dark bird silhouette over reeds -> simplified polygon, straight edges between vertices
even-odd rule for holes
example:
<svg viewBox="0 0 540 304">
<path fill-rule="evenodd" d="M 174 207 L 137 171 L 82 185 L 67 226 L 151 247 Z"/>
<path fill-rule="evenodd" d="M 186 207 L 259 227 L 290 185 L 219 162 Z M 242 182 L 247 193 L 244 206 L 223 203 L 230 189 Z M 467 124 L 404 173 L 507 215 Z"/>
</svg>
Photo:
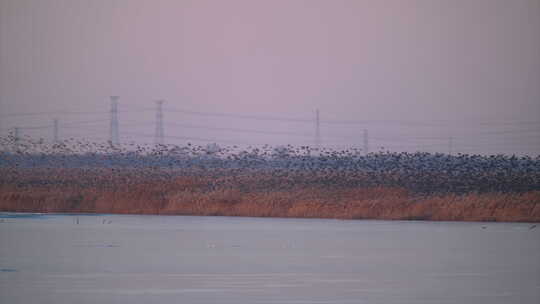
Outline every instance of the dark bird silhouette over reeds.
<svg viewBox="0 0 540 304">
<path fill-rule="evenodd" d="M 423 153 L 393 153 L 387 152 L 364 154 L 358 149 L 345 149 L 341 150 L 323 149 L 316 150 L 308 146 L 254 147 L 242 150 L 238 147 L 204 146 L 189 144 L 184 146 L 170 145 L 142 145 L 130 143 L 123 146 L 70 139 L 65 141 L 53 143 L 9 136 L 0 139 L 0 167 L 4 173 L 0 177 L 1 183 L 14 183 L 21 187 L 43 185 L 73 185 L 112 188 L 149 182 L 159 182 L 178 177 L 203 177 L 207 179 L 206 188 L 211 190 L 236 188 L 244 190 L 285 190 L 295 187 L 342 188 L 383 186 L 404 188 L 416 193 L 432 194 L 441 193 L 482 193 L 487 192 L 516 193 L 540 189 L 540 157 L 497 155 L 486 156 L 462 154 L 454 155 Z M 248 181 L 251 174 L 257 174 L 259 182 Z M 45 178 L 38 177 L 38 173 L 49 176 Z"/>
</svg>

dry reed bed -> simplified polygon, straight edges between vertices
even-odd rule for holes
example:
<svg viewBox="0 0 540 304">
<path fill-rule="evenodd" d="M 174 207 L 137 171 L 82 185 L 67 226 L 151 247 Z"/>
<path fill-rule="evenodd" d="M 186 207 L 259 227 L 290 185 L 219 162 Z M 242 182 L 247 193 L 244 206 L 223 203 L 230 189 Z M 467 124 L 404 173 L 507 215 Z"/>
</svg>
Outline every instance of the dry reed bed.
<svg viewBox="0 0 540 304">
<path fill-rule="evenodd" d="M 459 194 L 453 193 L 418 194 L 403 188 L 384 186 L 350 187 L 325 186 L 321 187 L 305 184 L 285 188 L 264 186 L 270 183 L 274 185 L 284 183 L 290 184 L 294 177 L 270 179 L 265 175 L 252 174 L 228 177 L 222 187 L 215 187 L 216 180 L 208 177 L 192 176 L 176 176 L 169 178 L 154 178 L 135 172 L 112 173 L 107 170 L 62 169 L 54 170 L 16 170 L 16 178 L 4 179 L 0 187 L 0 211 L 19 212 L 50 212 L 195 215 L 325 218 L 356 219 L 467 221 L 540 222 L 540 191 L 526 191 L 518 193 L 472 192 Z M 15 174 L 1 170 L 0 174 Z"/>
</svg>

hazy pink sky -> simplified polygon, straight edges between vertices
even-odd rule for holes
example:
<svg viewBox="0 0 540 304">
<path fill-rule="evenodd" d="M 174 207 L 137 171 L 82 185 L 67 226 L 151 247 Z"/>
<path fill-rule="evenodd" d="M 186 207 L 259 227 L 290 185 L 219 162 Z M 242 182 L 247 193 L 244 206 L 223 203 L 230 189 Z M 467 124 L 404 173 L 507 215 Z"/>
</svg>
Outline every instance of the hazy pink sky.
<svg viewBox="0 0 540 304">
<path fill-rule="evenodd" d="M 447 142 L 439 139 L 427 140 L 421 137 L 454 138 L 456 152 L 540 153 L 540 0 L 361 0 L 353 1 L 327 0 L 223 0 L 219 1 L 135 0 L 0 0 L 0 109 L 1 113 L 56 111 L 108 111 L 108 95 L 120 95 L 120 110 L 154 107 L 153 99 L 166 98 L 166 107 L 202 111 L 245 113 L 312 118 L 316 108 L 320 109 L 322 120 L 371 120 L 365 125 L 321 125 L 323 143 L 330 145 L 361 144 L 362 129 L 369 129 L 374 151 L 379 145 L 405 150 L 447 151 Z M 313 125 L 190 116 L 165 112 L 165 120 L 216 127 L 248 128 L 286 132 L 313 133 Z M 166 135 L 194 135 L 207 138 L 223 138 L 275 144 L 290 142 L 309 143 L 312 138 L 272 136 L 166 126 Z M 121 130 L 153 135 L 154 112 L 121 114 Z M 28 117 L 0 117 L 3 132 L 15 126 L 48 124 L 54 116 L 66 121 L 89 120 L 83 116 L 45 115 Z M 107 136 L 107 122 L 79 132 Z M 427 121 L 426 125 L 411 125 L 407 121 Z M 46 137 L 48 130 L 33 133 Z M 337 136 L 352 138 L 345 142 Z M 149 125 L 135 125 L 144 121 Z"/>
</svg>

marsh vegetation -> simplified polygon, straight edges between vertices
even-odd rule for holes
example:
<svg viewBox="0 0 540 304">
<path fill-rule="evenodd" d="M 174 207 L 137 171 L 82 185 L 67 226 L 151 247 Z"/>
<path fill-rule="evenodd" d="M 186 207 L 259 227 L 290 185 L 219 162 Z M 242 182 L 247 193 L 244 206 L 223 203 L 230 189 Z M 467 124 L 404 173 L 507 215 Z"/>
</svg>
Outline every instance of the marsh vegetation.
<svg viewBox="0 0 540 304">
<path fill-rule="evenodd" d="M 2 139 L 0 159 L 0 211 L 6 211 L 213 215 L 366 219 L 455 220 L 480 221 L 540 221 L 540 158 L 499 155 L 455 155 L 420 153 L 396 153 L 384 152 L 364 154 L 358 149 L 340 150 L 314 149 L 307 146 L 255 147 L 222 147 L 215 145 L 201 146 L 189 144 L 185 146 L 127 144 L 123 146 L 72 140 L 50 144 L 40 141 L 8 137 Z"/>
</svg>

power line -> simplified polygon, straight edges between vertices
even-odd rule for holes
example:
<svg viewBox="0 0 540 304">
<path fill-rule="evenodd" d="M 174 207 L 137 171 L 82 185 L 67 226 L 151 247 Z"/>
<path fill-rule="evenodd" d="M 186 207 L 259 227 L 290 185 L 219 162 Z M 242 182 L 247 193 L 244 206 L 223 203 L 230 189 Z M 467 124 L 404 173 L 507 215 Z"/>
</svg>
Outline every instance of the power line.
<svg viewBox="0 0 540 304">
<path fill-rule="evenodd" d="M 119 96 L 111 96 L 110 99 L 111 99 L 110 122 L 110 142 L 114 145 L 118 145 L 119 141 L 119 136 L 118 115 L 118 102 Z"/>
<path fill-rule="evenodd" d="M 198 125 L 178 123 L 170 122 L 166 122 L 165 125 L 169 125 L 187 128 L 202 129 L 208 130 L 225 131 L 244 133 L 264 134 L 269 135 L 286 135 L 306 137 L 312 137 L 312 135 L 303 133 L 288 132 L 270 131 L 257 130 L 249 129 L 237 128 L 215 127 L 204 126 Z"/>
<path fill-rule="evenodd" d="M 58 135 L 59 130 L 58 123 L 58 119 L 54 119 L 53 137 L 53 141 L 56 142 L 60 141 L 59 140 L 59 133 Z"/>
<path fill-rule="evenodd" d="M 156 103 L 156 122 L 155 137 L 154 142 L 155 140 L 155 144 L 164 144 L 164 136 L 163 117 L 163 113 L 162 108 L 164 100 L 157 100 Z"/>
<path fill-rule="evenodd" d="M 109 119 L 100 119 L 102 120 L 82 121 L 68 122 L 62 123 L 62 126 L 75 126 L 75 125 L 91 123 L 100 122 L 109 121 Z M 23 126 L 17 127 L 20 129 L 28 130 L 35 129 L 41 129 L 54 128 L 54 122 L 53 120 L 53 124 L 42 125 L 34 126 Z"/>
<path fill-rule="evenodd" d="M 54 127 L 54 125 L 41 125 L 39 126 L 23 126 L 17 127 L 18 129 L 25 130 L 42 129 L 46 129 Z"/>
<path fill-rule="evenodd" d="M 513 134 L 520 133 L 518 134 L 529 133 L 540 133 L 540 129 L 528 129 L 524 130 L 511 130 L 493 131 L 477 132 L 473 134 L 484 135 L 496 135 L 509 134 Z"/>
<path fill-rule="evenodd" d="M 176 139 L 185 140 L 200 141 L 212 143 L 220 143 L 241 144 L 247 144 L 247 143 L 240 141 L 229 140 L 223 139 L 217 139 L 205 138 L 189 136 L 180 136 L 168 135 L 164 135 L 165 138 Z M 155 135 L 146 134 L 142 133 L 124 132 L 123 134 L 136 136 L 141 137 L 155 137 Z"/>
<path fill-rule="evenodd" d="M 68 122 L 62 123 L 63 126 L 69 126 L 83 124 L 87 124 L 91 123 L 102 122 L 109 121 L 109 119 L 101 119 L 99 120 L 84 121 L 80 121 Z"/>
<path fill-rule="evenodd" d="M 265 115 L 193 111 L 163 107 L 158 105 L 156 109 L 139 108 L 119 111 L 117 101 L 118 97 L 112 96 L 111 101 L 111 108 L 109 112 L 83 111 L 57 111 L 1 114 L 0 117 L 12 117 L 46 115 L 79 115 L 110 114 L 109 119 L 98 119 L 82 121 L 61 122 L 55 121 L 51 124 L 22 126 L 18 125 L 15 130 L 18 135 L 21 130 L 29 130 L 52 129 L 54 138 L 58 138 L 61 127 L 69 126 L 74 129 L 91 130 L 93 129 L 82 125 L 110 121 L 109 139 L 115 143 L 119 143 L 119 126 L 118 113 L 156 111 L 156 118 L 155 122 L 123 121 L 122 126 L 155 124 L 156 128 L 154 136 L 156 143 L 163 143 L 165 138 L 211 142 L 219 142 L 245 144 L 238 141 L 223 139 L 216 139 L 193 136 L 164 136 L 164 125 L 198 129 L 257 134 L 308 137 L 312 138 L 309 145 L 313 144 L 313 136 L 315 135 L 315 146 L 320 147 L 322 138 L 326 146 L 346 141 L 361 144 L 361 140 L 356 136 L 345 136 L 338 133 L 330 136 L 329 131 L 338 130 L 329 127 L 341 125 L 348 128 L 353 125 L 363 125 L 379 123 L 390 124 L 396 124 L 400 127 L 435 127 L 452 121 L 422 121 L 400 120 L 326 120 L 320 118 L 318 109 L 316 109 L 314 134 L 310 132 L 306 133 L 286 131 L 259 130 L 213 126 L 208 126 L 169 122 L 165 123 L 163 119 L 163 111 L 198 116 L 220 117 L 261 121 L 274 121 L 312 124 L 314 120 L 310 119 Z M 468 139 L 476 136 L 475 142 L 476 146 L 489 146 L 514 148 L 518 145 L 523 146 L 536 145 L 540 129 L 536 129 L 537 121 L 475 121 L 474 125 L 489 126 L 488 130 L 468 132 L 461 137 L 434 136 L 400 135 L 393 136 L 379 135 L 370 129 L 374 136 L 364 131 L 364 150 L 369 151 L 368 141 L 373 140 L 377 145 L 383 141 L 385 146 L 405 147 L 413 145 L 425 147 L 429 146 L 438 147 L 451 153 L 455 152 L 454 144 L 458 143 L 459 149 L 466 147 Z M 422 129 L 405 129 L 407 133 L 412 134 L 414 130 Z M 325 138 L 321 137 L 321 131 L 325 134 Z M 321 124 L 325 125 L 322 131 Z M 66 133 L 63 128 L 62 134 Z"/>
<path fill-rule="evenodd" d="M 56 111 L 54 112 L 38 112 L 18 113 L 8 113 L 0 114 L 1 117 L 8 117 L 31 116 L 52 115 L 63 115 L 61 114 L 70 115 L 84 115 L 101 114 L 105 114 L 109 112 L 81 112 L 61 111 Z"/>
<path fill-rule="evenodd" d="M 0 117 L 7 118 L 13 117 L 28 116 L 40 116 L 51 115 L 55 116 L 62 115 L 103 115 L 108 114 L 111 112 L 103 111 L 52 111 L 48 112 L 28 112 L 4 113 L 0 114 Z M 128 110 L 116 111 L 119 113 L 127 113 L 142 112 L 149 111 L 146 109 L 141 109 L 137 110 Z"/>
<path fill-rule="evenodd" d="M 319 111 L 320 110 L 316 109 L 315 126 L 315 146 L 318 151 L 320 148 L 321 141 L 320 138 L 320 120 Z"/>
<path fill-rule="evenodd" d="M 367 154 L 369 153 L 369 143 L 368 130 L 366 129 L 364 129 L 363 133 L 363 137 L 364 153 Z"/>
<path fill-rule="evenodd" d="M 477 125 L 494 126 L 529 125 L 540 125 L 540 121 L 465 121 L 461 120 L 457 121 L 447 120 L 427 120 L 423 121 L 407 120 L 396 120 L 383 119 L 379 120 L 320 120 L 320 124 L 331 124 L 342 125 L 359 124 L 363 125 L 370 124 L 397 124 L 413 126 L 424 126 L 428 127 L 459 123 L 459 124 L 468 123 Z M 206 116 L 228 117 L 244 119 L 293 122 L 312 123 L 312 120 L 305 118 L 297 118 L 269 115 L 247 114 L 217 112 L 197 111 L 173 108 L 165 108 L 164 111 L 180 113 L 191 115 Z M 46 112 L 26 112 L 6 113 L 0 114 L 1 117 L 32 116 L 47 115 L 83 115 L 104 114 L 111 113 L 106 111 L 48 111 Z M 156 109 L 129 106 L 136 109 L 118 111 L 119 113 L 140 112 L 154 111 Z"/>
<path fill-rule="evenodd" d="M 193 115 L 204 116 L 227 117 L 243 119 L 275 121 L 297 122 L 302 123 L 312 123 L 312 120 L 308 119 L 295 118 L 291 118 L 275 116 L 258 115 L 248 114 L 221 113 L 217 112 L 205 112 L 184 110 L 171 108 L 164 109 L 168 112 L 173 112 Z"/>
</svg>

